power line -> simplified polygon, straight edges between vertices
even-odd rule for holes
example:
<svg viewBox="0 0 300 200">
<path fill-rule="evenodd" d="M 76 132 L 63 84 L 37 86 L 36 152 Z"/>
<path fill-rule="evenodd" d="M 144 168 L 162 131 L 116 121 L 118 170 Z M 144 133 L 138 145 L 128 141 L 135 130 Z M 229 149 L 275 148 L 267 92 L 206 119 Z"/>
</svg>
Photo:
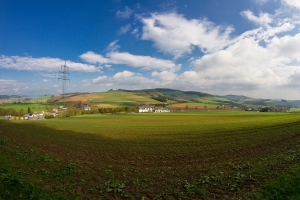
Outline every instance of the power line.
<svg viewBox="0 0 300 200">
<path fill-rule="evenodd" d="M 61 71 L 62 75 L 62 77 L 58 78 L 58 80 L 61 79 L 62 81 L 62 99 L 65 107 L 65 100 L 66 84 L 66 80 L 69 80 L 70 83 L 70 79 L 66 77 L 70 74 L 67 72 L 68 67 L 67 66 L 65 61 L 65 64 L 60 67 L 64 69 Z"/>
</svg>

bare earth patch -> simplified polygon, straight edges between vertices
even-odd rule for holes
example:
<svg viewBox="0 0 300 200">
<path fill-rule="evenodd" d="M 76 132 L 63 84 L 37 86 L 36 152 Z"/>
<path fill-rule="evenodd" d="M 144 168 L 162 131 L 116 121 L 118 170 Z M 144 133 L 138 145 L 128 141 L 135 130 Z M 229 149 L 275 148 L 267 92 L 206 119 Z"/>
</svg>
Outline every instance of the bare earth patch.
<svg viewBox="0 0 300 200">
<path fill-rule="evenodd" d="M 66 99 L 67 102 L 81 101 L 86 102 L 84 101 L 92 100 L 98 98 L 103 98 L 103 96 L 99 94 L 86 94 L 82 95 L 74 96 L 67 98 Z"/>
</svg>

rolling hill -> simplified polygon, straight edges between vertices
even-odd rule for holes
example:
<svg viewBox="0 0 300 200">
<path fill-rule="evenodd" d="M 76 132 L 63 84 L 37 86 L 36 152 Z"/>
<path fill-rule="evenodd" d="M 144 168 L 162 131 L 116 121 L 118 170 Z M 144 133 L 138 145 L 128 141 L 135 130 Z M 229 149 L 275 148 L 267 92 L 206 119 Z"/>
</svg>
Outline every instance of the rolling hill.
<svg viewBox="0 0 300 200">
<path fill-rule="evenodd" d="M 258 99 L 240 95 L 230 95 L 220 96 L 194 91 L 184 91 L 165 88 L 158 88 L 154 89 L 128 90 L 125 89 L 111 90 L 104 92 L 80 94 L 78 93 L 70 95 L 64 99 L 69 104 L 73 104 L 79 101 L 89 104 L 93 106 L 104 107 L 128 107 L 133 106 L 154 104 L 167 105 L 172 108 L 181 109 L 186 107 L 198 109 L 214 109 L 218 106 L 261 106 L 263 107 L 268 106 L 291 107 L 295 107 L 298 102 L 296 101 L 277 100 L 267 99 Z"/>
</svg>

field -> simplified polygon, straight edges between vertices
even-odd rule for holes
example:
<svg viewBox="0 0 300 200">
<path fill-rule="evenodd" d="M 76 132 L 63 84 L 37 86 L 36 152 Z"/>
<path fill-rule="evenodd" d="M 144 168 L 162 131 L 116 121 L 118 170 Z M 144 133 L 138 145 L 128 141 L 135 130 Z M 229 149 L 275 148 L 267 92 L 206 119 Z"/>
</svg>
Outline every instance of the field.
<svg viewBox="0 0 300 200">
<path fill-rule="evenodd" d="M 222 108 L 221 106 L 217 104 L 207 103 L 177 103 L 173 104 L 170 104 L 172 105 L 168 106 L 171 110 L 175 111 L 182 110 L 192 110 L 196 111 L 203 110 L 217 110 L 217 108 L 218 106 L 220 110 Z"/>
<path fill-rule="evenodd" d="M 31 103 L 21 103 L 19 104 L 2 104 L 1 103 L 0 108 L 6 109 L 11 108 L 17 110 L 15 111 L 20 111 L 18 110 L 23 109 L 23 110 L 26 114 L 28 110 L 28 107 L 30 107 L 31 111 L 34 112 L 43 111 L 41 110 L 47 111 L 46 106 L 50 107 L 53 106 L 57 106 L 53 104 L 47 104 Z"/>
<path fill-rule="evenodd" d="M 114 91 L 109 91 L 107 92 L 95 93 L 91 94 L 87 94 L 76 96 L 70 97 L 66 99 L 67 104 L 68 103 L 73 103 L 77 101 L 81 101 L 84 103 L 95 105 L 99 107 L 128 107 L 137 106 L 141 104 L 148 104 L 152 103 L 153 104 L 158 103 L 157 101 L 150 98 L 146 96 L 140 95 L 136 95 L 136 94 L 132 92 Z"/>
<path fill-rule="evenodd" d="M 8 121 L 0 120 L 0 164 L 7 167 L 0 167 L 0 171 L 2 183 L 0 189 L 21 187 L 17 192 L 9 192 L 2 198 L 16 196 L 20 199 L 26 199 L 27 195 L 47 199 L 53 198 L 80 199 L 232 199 L 253 199 L 261 197 L 260 191 L 266 183 L 275 181 L 289 170 L 294 170 L 299 166 L 300 148 L 300 115 L 288 113 L 220 112 L 175 113 L 86 115 L 68 118 L 36 121 Z"/>
</svg>

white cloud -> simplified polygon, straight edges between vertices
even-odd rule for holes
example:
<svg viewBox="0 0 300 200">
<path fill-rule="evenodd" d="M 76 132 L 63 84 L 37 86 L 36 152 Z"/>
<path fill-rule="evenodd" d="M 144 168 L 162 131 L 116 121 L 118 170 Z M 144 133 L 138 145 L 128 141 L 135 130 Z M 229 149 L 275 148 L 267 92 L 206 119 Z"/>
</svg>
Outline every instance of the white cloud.
<svg viewBox="0 0 300 200">
<path fill-rule="evenodd" d="M 109 59 L 110 57 L 110 62 L 114 64 L 125 64 L 129 66 L 137 68 L 141 68 L 145 70 L 165 70 L 169 69 L 173 70 L 177 70 L 181 67 L 180 66 L 173 63 L 172 61 L 159 59 L 148 56 L 144 56 L 134 55 L 127 52 L 112 52 L 108 54 Z"/>
<path fill-rule="evenodd" d="M 248 20 L 252 21 L 257 24 L 264 27 L 269 27 L 269 24 L 273 22 L 272 16 L 270 14 L 266 13 L 260 13 L 258 17 L 253 14 L 250 10 L 246 10 L 246 11 L 241 12 L 241 15 L 247 18 Z"/>
<path fill-rule="evenodd" d="M 18 70 L 35 71 L 57 71 L 61 70 L 61 65 L 65 63 L 65 61 L 58 58 L 50 58 L 46 57 L 38 58 L 27 57 L 13 56 L 9 56 L 1 55 L 0 58 L 0 66 L 1 68 Z M 98 68 L 93 65 L 78 63 L 73 62 L 71 61 L 67 61 L 67 67 L 68 65 L 70 71 L 92 72 L 99 72 L 101 71 L 99 67 Z"/>
<path fill-rule="evenodd" d="M 90 86 L 92 84 L 87 80 L 86 79 L 81 81 L 81 85 L 84 87 Z M 75 86 L 76 86 L 76 85 L 75 84 Z"/>
<path fill-rule="evenodd" d="M 50 81 L 49 80 L 45 79 L 41 80 L 46 83 Z"/>
<path fill-rule="evenodd" d="M 20 89 L 24 84 L 19 82 L 15 80 L 0 79 L 0 91 L 2 94 L 6 94 L 8 95 L 16 93 L 19 93 Z"/>
<path fill-rule="evenodd" d="M 123 26 L 119 29 L 118 34 L 121 35 L 126 33 L 130 30 L 131 26 L 132 25 L 128 24 L 124 26 Z"/>
<path fill-rule="evenodd" d="M 300 9 L 300 1 L 298 0 L 282 0 L 283 3 L 287 4 L 287 5 L 295 8 Z"/>
<path fill-rule="evenodd" d="M 185 72 L 181 74 L 178 78 L 180 80 L 182 80 L 186 82 L 191 82 L 195 83 L 199 81 L 199 76 L 197 72 L 193 71 L 185 71 Z"/>
<path fill-rule="evenodd" d="M 95 84 L 102 84 L 106 82 L 107 80 L 107 76 L 101 76 L 97 77 L 97 78 L 92 80 L 92 83 Z"/>
<path fill-rule="evenodd" d="M 115 76 L 110 77 L 104 76 L 100 76 L 92 80 L 92 84 L 97 85 L 116 88 L 135 89 L 139 89 L 161 87 L 168 84 L 166 83 L 168 82 L 164 82 L 144 77 L 140 74 L 139 74 L 124 70 L 123 72 L 119 72 L 114 75 Z"/>
<path fill-rule="evenodd" d="M 98 54 L 90 51 L 86 53 L 81 55 L 80 58 L 87 62 L 95 63 L 108 64 L 122 64 L 130 66 L 136 68 L 140 68 L 146 70 L 158 70 L 162 71 L 165 70 L 169 70 L 176 71 L 180 69 L 180 65 L 176 65 L 176 64 L 169 60 L 164 60 L 155 58 L 148 56 L 144 56 L 134 55 L 127 52 L 113 52 L 107 53 L 106 58 Z"/>
<path fill-rule="evenodd" d="M 296 75 L 292 76 L 300 66 L 297 67 L 294 63 L 299 61 L 298 55 L 300 54 L 300 34 L 293 36 L 273 37 L 266 46 L 261 46 L 256 38 L 246 38 L 239 41 L 225 49 L 202 57 L 194 61 L 193 64 L 195 71 L 193 72 L 185 73 L 180 76 L 181 80 L 191 84 L 198 84 L 203 88 L 222 93 L 225 89 L 227 93 L 231 90 L 237 92 L 237 91 L 241 92 L 246 91 L 248 96 L 252 94 L 255 97 L 267 97 L 266 95 L 274 97 L 277 95 L 278 98 L 280 94 L 287 95 L 286 91 L 292 92 L 288 85 L 295 85 Z M 279 88 L 284 88 L 285 92 L 278 92 Z M 193 81 L 198 78 L 198 81 Z"/>
<path fill-rule="evenodd" d="M 126 6 L 124 11 L 122 11 L 118 10 L 116 14 L 117 17 L 119 18 L 126 19 L 131 18 L 129 17 L 133 14 L 133 10 L 132 10 L 128 7 Z"/>
<path fill-rule="evenodd" d="M 89 51 L 81 55 L 80 56 L 81 59 L 87 62 L 95 64 L 97 63 L 104 64 L 102 63 L 107 63 L 108 61 L 108 59 L 103 57 L 102 55 L 94 53 L 95 52 Z"/>
<path fill-rule="evenodd" d="M 189 20 L 185 18 L 181 15 L 174 13 L 168 13 L 160 14 L 154 13 L 148 18 L 142 18 L 141 20 L 144 25 L 142 39 L 147 40 L 153 40 L 155 47 L 164 52 L 172 54 L 176 58 L 180 57 L 185 53 L 191 53 L 191 52 L 195 46 L 199 47 L 203 52 L 214 52 L 223 48 L 231 44 L 231 40 L 230 35 L 234 29 L 230 26 L 226 27 L 217 26 L 211 22 L 205 19 L 201 20 L 193 19 Z"/>
<path fill-rule="evenodd" d="M 165 81 L 172 81 L 178 76 L 174 73 L 169 71 L 164 71 L 160 72 L 154 71 L 153 73 L 152 71 L 152 75 L 153 77 L 157 77 L 160 79 L 158 80 Z"/>
<path fill-rule="evenodd" d="M 116 73 L 113 77 L 113 78 L 118 79 L 126 79 L 133 76 L 134 74 L 135 73 L 126 70 L 125 71 Z"/>
<path fill-rule="evenodd" d="M 130 33 L 136 35 L 138 33 L 138 29 L 136 28 Z"/>
<path fill-rule="evenodd" d="M 272 51 L 276 52 L 277 55 L 283 57 L 283 56 L 287 58 L 292 60 L 292 59 L 300 61 L 300 33 L 293 36 L 287 35 L 280 38 L 278 37 L 274 37 L 269 45 L 269 47 Z"/>
<path fill-rule="evenodd" d="M 117 44 L 118 40 L 115 40 L 109 44 L 106 48 L 105 51 L 109 52 L 116 51 L 121 47 L 118 45 Z"/>
</svg>

